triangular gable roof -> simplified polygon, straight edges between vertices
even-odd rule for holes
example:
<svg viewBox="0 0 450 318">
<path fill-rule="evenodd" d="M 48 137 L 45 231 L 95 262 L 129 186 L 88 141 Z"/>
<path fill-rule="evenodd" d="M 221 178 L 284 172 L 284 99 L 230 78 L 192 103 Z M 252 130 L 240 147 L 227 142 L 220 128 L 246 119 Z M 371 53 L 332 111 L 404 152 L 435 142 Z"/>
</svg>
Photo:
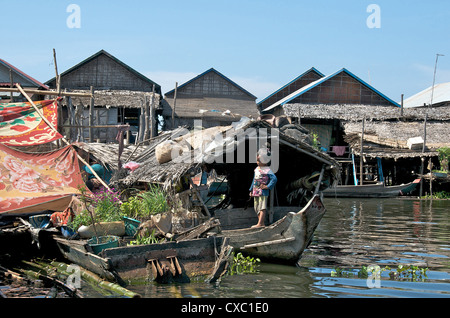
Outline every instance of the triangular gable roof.
<svg viewBox="0 0 450 318">
<path fill-rule="evenodd" d="M 103 49 L 84 60 L 60 74 L 61 78 L 62 77 L 70 73 L 88 63 L 102 55 L 104 55 L 110 58 L 120 65 L 122 66 L 138 77 L 144 81 L 156 86 L 155 87 L 155 92 L 160 94 L 161 86 L 137 71 L 121 61 Z M 44 83 L 50 85 L 55 83 L 56 79 L 55 77 Z"/>
<path fill-rule="evenodd" d="M 213 72 L 227 81 L 237 88 L 256 100 L 258 98 L 252 94 L 230 79 L 219 72 L 213 68 L 210 68 L 210 69 L 197 76 L 177 87 L 177 89 L 180 89 L 188 85 L 198 79 L 211 72 Z M 174 89 L 164 94 L 166 95 L 165 96 L 174 94 L 175 90 L 176 89 Z"/>
<path fill-rule="evenodd" d="M 311 68 L 300 75 L 282 87 L 271 94 L 256 104 L 258 105 L 258 106 L 274 95 L 281 91 L 287 87 L 305 76 L 310 73 L 313 72 L 320 76 L 321 77 L 325 77 L 325 75 L 319 71 L 314 67 Z"/>
<path fill-rule="evenodd" d="M 434 106 L 450 102 L 450 82 L 445 83 L 437 84 L 434 87 L 434 92 L 432 86 L 404 100 L 403 104 L 404 108 L 423 107 L 425 103 L 426 107 L 430 104 L 432 91 L 433 91 L 433 104 Z"/>
<path fill-rule="evenodd" d="M 49 88 L 48 87 L 22 71 L 9 63 L 2 59 L 0 59 L 0 65 L 3 65 L 5 68 L 10 69 L 15 73 L 13 76 L 13 80 L 15 83 L 20 82 L 17 80 L 17 76 L 25 81 L 19 83 L 23 86 L 29 86 L 30 84 L 33 86 L 47 90 Z M 0 86 L 7 85 L 9 88 L 10 84 L 9 79 L 7 82 L 0 82 Z"/>
<path fill-rule="evenodd" d="M 389 98 L 361 79 L 343 67 L 342 69 L 332 74 L 322 78 L 305 86 L 304 87 L 289 95 L 277 102 L 262 111 L 268 111 L 273 109 L 277 107 L 277 106 L 281 106 L 286 104 L 317 86 L 343 72 L 350 76 L 372 91 L 377 94 L 390 103 L 394 106 L 401 107 L 398 103 Z"/>
</svg>

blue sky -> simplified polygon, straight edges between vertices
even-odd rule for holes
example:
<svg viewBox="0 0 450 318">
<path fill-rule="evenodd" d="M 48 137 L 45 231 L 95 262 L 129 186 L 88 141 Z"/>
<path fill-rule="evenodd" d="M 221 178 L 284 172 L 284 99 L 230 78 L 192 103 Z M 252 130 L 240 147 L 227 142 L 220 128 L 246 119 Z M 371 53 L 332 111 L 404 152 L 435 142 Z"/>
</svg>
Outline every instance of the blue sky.
<svg viewBox="0 0 450 318">
<path fill-rule="evenodd" d="M 292 0 L 267 1 L 263 0 L 189 0 L 156 1 L 54 0 L 42 1 L 20 0 L 10 1 L 0 0 L 3 30 L 0 57 L 37 79 L 44 82 L 54 77 L 53 48 L 57 51 L 58 70 L 62 72 L 102 49 L 107 51 L 122 61 L 161 85 L 164 94 L 174 88 L 176 81 L 180 84 L 213 67 L 261 99 L 267 96 L 313 66 L 326 75 L 333 73 L 344 67 L 392 99 L 399 101 L 402 93 L 406 98 L 432 85 L 436 52 L 445 55 L 439 58 L 436 83 L 450 82 L 450 0 L 419 1 L 383 0 L 318 0 L 314 1 Z M 67 20 L 71 13 L 65 11 L 70 4 L 77 4 L 80 9 L 80 28 L 68 28 Z M 369 28 L 366 21 L 373 12 L 366 12 L 369 4 L 377 4 L 380 9 L 380 28 Z"/>
</svg>

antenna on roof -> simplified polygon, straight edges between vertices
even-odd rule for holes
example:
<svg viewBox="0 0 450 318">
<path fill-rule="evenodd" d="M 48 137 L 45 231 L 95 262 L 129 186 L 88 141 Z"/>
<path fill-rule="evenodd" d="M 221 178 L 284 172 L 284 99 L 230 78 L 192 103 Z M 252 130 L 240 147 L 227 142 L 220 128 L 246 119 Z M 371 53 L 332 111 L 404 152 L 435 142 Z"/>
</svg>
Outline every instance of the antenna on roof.
<svg viewBox="0 0 450 318">
<path fill-rule="evenodd" d="M 430 103 L 430 107 L 432 107 L 433 103 L 433 99 L 434 91 L 435 81 L 437 66 L 437 64 L 439 56 L 445 56 L 442 54 L 436 54 L 436 58 L 434 72 L 433 81 L 431 97 Z"/>
</svg>

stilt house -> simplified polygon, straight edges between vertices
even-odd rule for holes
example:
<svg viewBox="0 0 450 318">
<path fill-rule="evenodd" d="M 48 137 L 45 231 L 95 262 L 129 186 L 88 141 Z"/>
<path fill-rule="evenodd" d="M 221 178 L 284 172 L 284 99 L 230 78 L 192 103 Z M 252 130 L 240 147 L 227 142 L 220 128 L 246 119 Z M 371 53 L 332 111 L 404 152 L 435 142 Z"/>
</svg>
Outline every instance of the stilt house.
<svg viewBox="0 0 450 318">
<path fill-rule="evenodd" d="M 135 70 L 107 52 L 102 50 L 88 58 L 59 75 L 60 89 L 75 92 L 95 93 L 93 99 L 81 97 L 65 97 L 61 103 L 63 107 L 62 126 L 66 135 L 72 140 L 84 140 L 106 142 L 114 142 L 118 130 L 113 126 L 126 124 L 130 125 L 130 131 L 128 135 L 130 142 L 136 142 L 136 137 L 140 140 L 147 139 L 157 133 L 157 123 L 156 119 L 160 104 L 161 86 Z M 57 89 L 58 81 L 54 78 L 45 83 L 52 89 Z"/>
<path fill-rule="evenodd" d="M 212 68 L 172 90 L 166 93 L 163 103 L 163 115 L 165 122 L 165 126 L 168 130 L 182 125 L 194 126 L 194 120 L 201 120 L 203 127 L 207 128 L 215 126 L 225 126 L 229 125 L 233 122 L 239 121 L 243 116 L 256 119 L 259 115 L 256 105 L 256 97 L 252 94 L 213 68 Z"/>
</svg>

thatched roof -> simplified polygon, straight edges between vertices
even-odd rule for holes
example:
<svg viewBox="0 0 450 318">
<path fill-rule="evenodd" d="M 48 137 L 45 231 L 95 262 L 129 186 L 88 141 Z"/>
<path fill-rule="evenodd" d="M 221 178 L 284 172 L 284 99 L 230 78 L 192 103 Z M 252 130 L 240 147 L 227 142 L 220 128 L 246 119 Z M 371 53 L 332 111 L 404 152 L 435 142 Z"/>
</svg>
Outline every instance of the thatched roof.
<svg viewBox="0 0 450 318">
<path fill-rule="evenodd" d="M 450 147 L 450 141 L 447 136 L 450 136 L 450 127 L 449 123 L 441 122 L 428 122 L 426 128 L 427 135 L 426 142 L 427 151 L 423 154 L 421 149 L 417 150 L 410 150 L 407 145 L 408 139 L 418 137 L 423 137 L 424 127 L 424 122 L 376 122 L 366 121 L 364 127 L 364 154 L 373 157 L 387 157 L 396 158 L 405 157 L 438 156 L 437 149 L 445 146 Z M 362 128 L 362 122 L 344 122 L 343 124 L 346 136 L 345 139 L 350 145 L 356 154 L 360 154 L 360 143 Z"/>
<path fill-rule="evenodd" d="M 397 120 L 401 119 L 406 120 L 424 120 L 426 112 L 428 115 L 428 119 L 437 121 L 450 120 L 450 106 L 426 108 L 404 108 L 402 116 L 401 108 L 390 106 L 357 105 L 353 104 L 337 104 L 333 105 L 325 104 L 287 104 L 283 106 L 285 114 L 292 117 L 322 119 L 332 119 L 361 121 L 365 116 L 367 120 Z"/>
<path fill-rule="evenodd" d="M 308 164 L 311 168 L 314 166 L 313 162 L 317 162 L 320 168 L 324 163 L 332 167 L 332 174 L 337 177 L 340 167 L 338 163 L 328 155 L 317 150 L 308 144 L 294 137 L 296 134 L 288 134 L 270 126 L 266 121 L 252 121 L 245 123 L 241 123 L 241 126 L 213 127 L 202 131 L 202 133 L 212 135 L 215 129 L 223 138 L 214 137 L 213 141 L 204 143 L 201 138 L 196 138 L 201 142 L 194 146 L 193 140 L 187 140 L 194 149 L 183 153 L 176 161 L 174 160 L 161 164 L 157 161 L 155 152 L 156 146 L 165 141 L 172 140 L 180 140 L 176 138 L 187 132 L 186 128 L 182 127 L 170 132 L 165 132 L 161 135 L 155 138 L 139 152 L 127 160 L 141 164 L 138 168 L 123 178 L 112 181 L 120 186 L 128 187 L 138 182 L 158 183 L 163 184 L 167 188 L 171 187 L 177 183 L 180 178 L 188 173 L 197 169 L 201 164 L 214 162 L 214 158 L 221 158 L 226 154 L 234 152 L 243 140 L 236 137 L 248 128 L 262 129 L 260 128 L 275 129 L 279 134 L 280 146 L 289 148 L 291 151 L 308 155 L 314 157 Z M 91 152 L 98 159 L 105 163 L 108 163 L 113 169 L 117 169 L 117 156 L 111 153 L 118 149 L 117 145 L 85 144 L 80 147 Z M 136 146 L 128 146 L 122 157 L 124 164 L 128 155 L 134 150 Z M 213 147 L 214 152 L 208 151 L 208 147 Z M 192 133 L 188 136 L 193 137 Z"/>
<path fill-rule="evenodd" d="M 157 145 L 167 140 L 173 139 L 187 129 L 182 127 L 169 132 L 163 132 L 145 145 L 129 145 L 125 147 L 121 156 L 121 160 L 123 164 L 132 161 L 139 163 L 141 166 L 129 175 L 123 175 L 118 166 L 118 160 L 119 144 L 89 143 L 77 143 L 76 146 L 90 153 L 103 164 L 108 166 L 113 174 L 113 181 L 125 176 L 121 183 L 131 185 L 136 182 L 142 182 L 163 183 L 176 180 L 184 174 L 192 166 L 188 164 L 178 164 L 174 163 L 159 165 L 155 157 L 155 149 Z"/>
<path fill-rule="evenodd" d="M 100 106 L 108 108 L 113 107 L 139 108 L 144 106 L 145 101 L 145 97 L 147 97 L 148 102 L 151 103 L 153 98 L 155 99 L 153 102 L 156 108 L 160 103 L 160 95 L 155 93 L 150 92 L 146 92 L 125 90 L 94 90 L 94 102 L 95 106 Z M 90 106 L 90 97 L 72 97 L 72 105 L 82 105 L 86 107 Z M 90 91 L 86 90 L 74 90 L 70 92 L 90 94 Z M 63 105 L 67 105 L 68 101 L 65 97 L 60 103 Z"/>
<path fill-rule="evenodd" d="M 408 157 L 437 156 L 436 149 L 445 146 L 450 146 L 449 135 L 450 137 L 450 106 L 414 108 L 406 108 L 402 110 L 397 107 L 362 105 L 328 105 L 322 104 L 318 105 L 304 104 L 285 104 L 284 109 L 286 116 L 313 119 L 340 119 L 345 131 L 345 140 L 353 150 L 355 154 L 360 154 L 360 142 L 362 127 L 362 121 L 365 117 L 364 146 L 364 155 L 371 157 L 398 158 Z M 424 137 L 424 121 L 427 115 L 427 135 L 426 139 L 427 153 L 408 149 L 407 142 L 409 138 Z"/>
</svg>

